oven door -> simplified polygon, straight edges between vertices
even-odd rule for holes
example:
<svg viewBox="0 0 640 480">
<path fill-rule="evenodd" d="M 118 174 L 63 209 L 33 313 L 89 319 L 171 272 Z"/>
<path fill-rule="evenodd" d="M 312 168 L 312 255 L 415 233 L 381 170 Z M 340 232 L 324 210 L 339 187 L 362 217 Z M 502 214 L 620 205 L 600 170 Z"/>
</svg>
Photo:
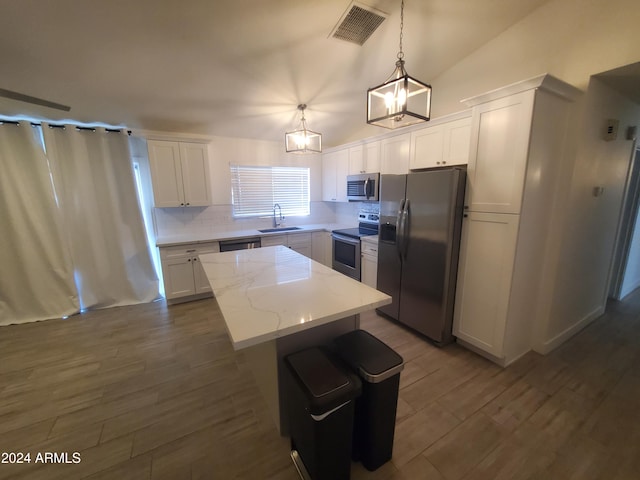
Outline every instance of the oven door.
<svg viewBox="0 0 640 480">
<path fill-rule="evenodd" d="M 360 240 L 358 239 L 334 233 L 332 235 L 332 252 L 333 250 L 332 265 L 333 269 L 359 281 L 361 278 L 361 253 Z"/>
</svg>

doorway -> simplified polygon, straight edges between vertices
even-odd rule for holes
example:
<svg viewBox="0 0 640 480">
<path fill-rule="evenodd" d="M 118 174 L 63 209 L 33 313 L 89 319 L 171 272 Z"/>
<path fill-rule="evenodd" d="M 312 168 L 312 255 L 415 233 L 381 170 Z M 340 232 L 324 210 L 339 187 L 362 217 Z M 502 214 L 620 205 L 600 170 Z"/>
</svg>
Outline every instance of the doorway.
<svg viewBox="0 0 640 480">
<path fill-rule="evenodd" d="M 640 213 L 640 150 L 636 144 L 633 150 L 622 208 L 616 248 L 612 268 L 612 275 L 609 293 L 609 297 L 615 300 L 621 300 L 627 295 L 640 286 L 640 221 L 638 217 Z"/>
</svg>

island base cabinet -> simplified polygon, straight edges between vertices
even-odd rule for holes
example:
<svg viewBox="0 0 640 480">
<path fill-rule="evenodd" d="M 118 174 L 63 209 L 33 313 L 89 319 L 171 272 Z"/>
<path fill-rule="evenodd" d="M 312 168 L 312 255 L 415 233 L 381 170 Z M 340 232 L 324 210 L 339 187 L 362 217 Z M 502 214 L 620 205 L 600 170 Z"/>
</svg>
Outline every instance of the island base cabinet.
<svg viewBox="0 0 640 480">
<path fill-rule="evenodd" d="M 468 212 L 463 222 L 453 328 L 453 332 L 458 340 L 492 356 L 492 360 L 503 363 L 505 344 L 505 331 L 508 313 L 519 221 L 519 215 Z"/>
</svg>

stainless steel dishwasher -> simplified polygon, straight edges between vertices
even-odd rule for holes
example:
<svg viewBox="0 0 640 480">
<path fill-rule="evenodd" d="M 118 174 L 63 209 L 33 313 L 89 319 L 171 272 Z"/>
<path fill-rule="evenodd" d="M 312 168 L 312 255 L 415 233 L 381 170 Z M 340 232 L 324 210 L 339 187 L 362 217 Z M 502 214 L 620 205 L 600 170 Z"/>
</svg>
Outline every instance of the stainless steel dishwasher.
<svg viewBox="0 0 640 480">
<path fill-rule="evenodd" d="M 219 242 L 220 248 L 220 252 L 233 251 L 246 249 L 261 248 L 261 241 L 260 237 L 251 237 L 249 238 L 244 238 L 222 241 Z"/>
</svg>

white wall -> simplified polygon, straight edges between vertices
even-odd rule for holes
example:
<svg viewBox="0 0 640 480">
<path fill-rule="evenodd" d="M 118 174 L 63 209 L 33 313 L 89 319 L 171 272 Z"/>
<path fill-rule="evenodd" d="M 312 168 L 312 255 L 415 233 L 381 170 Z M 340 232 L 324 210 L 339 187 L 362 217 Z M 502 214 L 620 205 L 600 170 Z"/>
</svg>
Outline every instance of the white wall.
<svg viewBox="0 0 640 480">
<path fill-rule="evenodd" d="M 545 353 L 554 348 L 598 316 L 604 312 L 609 286 L 610 267 L 612 262 L 621 207 L 634 142 L 627 140 L 625 133 L 628 126 L 640 123 L 640 106 L 613 90 L 596 78 L 592 78 L 584 99 L 581 120 L 578 124 L 577 146 L 571 185 L 567 186 L 566 204 L 557 206 L 565 211 L 562 225 L 556 224 L 556 228 L 563 228 L 561 245 L 557 253 L 555 275 L 545 279 L 552 292 L 551 304 L 546 318 L 539 319 L 537 335 L 536 350 Z M 619 137 L 614 141 L 603 140 L 606 122 L 610 118 L 619 119 Z M 603 195 L 593 196 L 594 187 L 603 187 Z"/>
<path fill-rule="evenodd" d="M 587 88 L 591 75 L 639 61 L 640 55 L 640 9 L 636 0 L 550 0 L 519 22 L 432 81 L 434 96 L 433 110 L 436 117 L 460 109 L 459 100 L 543 73 L 549 73 L 583 90 Z"/>
</svg>

